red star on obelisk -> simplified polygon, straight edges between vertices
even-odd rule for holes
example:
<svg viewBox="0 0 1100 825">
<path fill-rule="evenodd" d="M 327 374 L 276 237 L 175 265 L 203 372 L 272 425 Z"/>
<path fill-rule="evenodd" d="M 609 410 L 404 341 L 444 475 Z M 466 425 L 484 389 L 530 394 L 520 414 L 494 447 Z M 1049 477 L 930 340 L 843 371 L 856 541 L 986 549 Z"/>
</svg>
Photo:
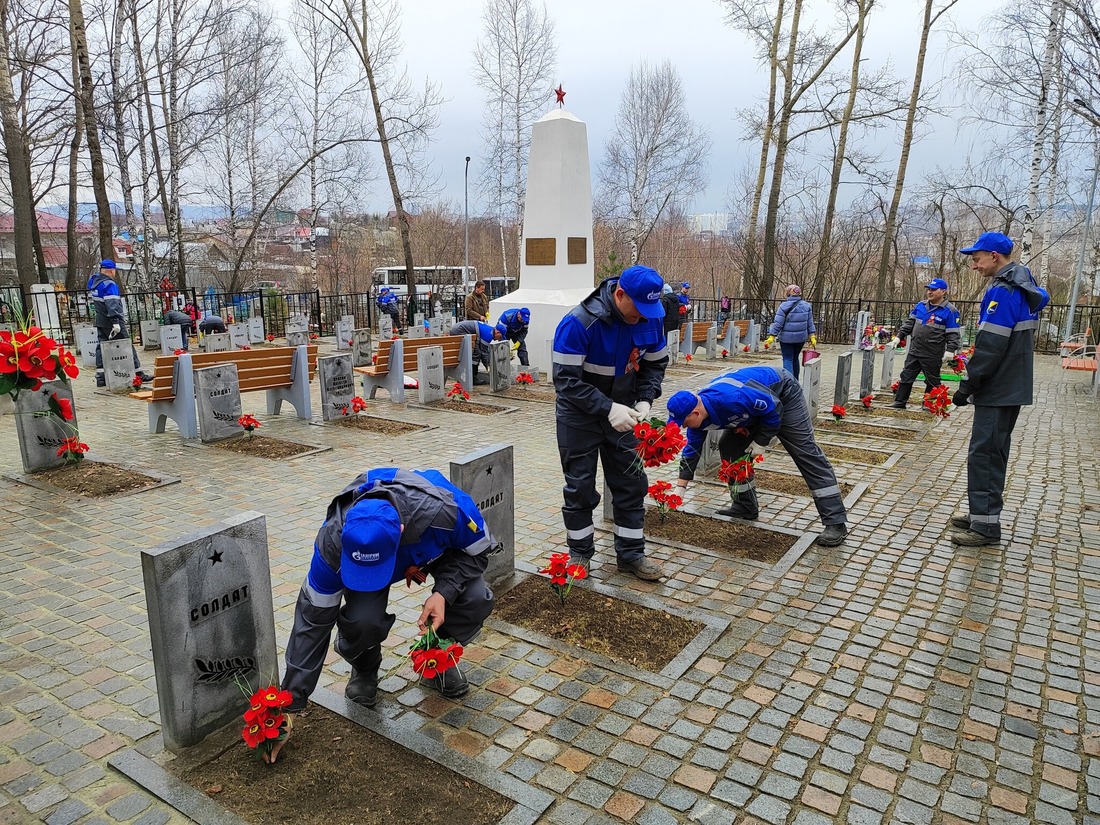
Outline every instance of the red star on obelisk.
<svg viewBox="0 0 1100 825">
<path fill-rule="evenodd" d="M 562 88 L 560 82 L 557 89 L 553 90 L 556 97 L 556 101 L 560 108 L 564 106 L 564 100 L 566 93 Z"/>
</svg>

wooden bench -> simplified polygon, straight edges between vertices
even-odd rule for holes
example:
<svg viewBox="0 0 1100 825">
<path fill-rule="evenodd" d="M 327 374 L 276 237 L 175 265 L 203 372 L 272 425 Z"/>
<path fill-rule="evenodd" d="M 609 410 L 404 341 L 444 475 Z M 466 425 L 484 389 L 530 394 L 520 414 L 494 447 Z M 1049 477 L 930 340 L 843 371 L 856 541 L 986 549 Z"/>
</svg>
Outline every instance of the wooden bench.
<svg viewBox="0 0 1100 825">
<path fill-rule="evenodd" d="M 392 402 L 405 403 L 404 375 L 408 372 L 415 374 L 418 369 L 417 351 L 425 347 L 442 346 L 444 375 L 467 388 L 473 385 L 473 359 L 475 343 L 473 335 L 443 336 L 378 341 L 375 362 L 370 366 L 355 367 L 355 371 L 363 376 L 363 396 L 374 400 L 378 388 L 386 389 Z"/>
<path fill-rule="evenodd" d="M 156 357 L 151 390 L 132 392 L 130 396 L 149 403 L 149 432 L 164 433 L 167 419 L 175 421 L 183 438 L 197 438 L 199 433 L 195 397 L 194 369 L 232 363 L 236 365 L 241 392 L 266 390 L 268 415 L 278 415 L 284 400 L 294 407 L 298 417 L 305 420 L 311 420 L 310 384 L 317 370 L 317 346 L 313 344 L 299 347 L 282 347 L 162 356 Z"/>
</svg>

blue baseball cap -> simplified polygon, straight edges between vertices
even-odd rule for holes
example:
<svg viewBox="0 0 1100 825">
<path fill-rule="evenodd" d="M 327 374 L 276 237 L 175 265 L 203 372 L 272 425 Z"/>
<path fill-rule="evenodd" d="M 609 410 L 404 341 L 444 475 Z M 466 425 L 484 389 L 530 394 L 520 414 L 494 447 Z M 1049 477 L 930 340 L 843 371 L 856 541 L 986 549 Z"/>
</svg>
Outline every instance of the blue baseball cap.
<svg viewBox="0 0 1100 825">
<path fill-rule="evenodd" d="M 985 251 L 997 253 L 1003 255 L 1009 255 L 1014 247 L 1013 241 L 1001 232 L 985 232 L 980 234 L 972 246 L 958 250 L 960 254 L 969 255 L 977 251 Z"/>
<path fill-rule="evenodd" d="M 529 309 L 525 307 L 519 309 L 518 314 L 518 318 L 522 323 L 527 324 L 530 322 L 531 313 Z"/>
<path fill-rule="evenodd" d="M 682 390 L 675 393 L 669 398 L 666 404 L 670 420 L 682 426 L 685 418 L 695 409 L 699 399 L 695 394 L 689 391 Z"/>
<path fill-rule="evenodd" d="M 929 282 L 926 286 L 927 289 L 939 289 L 948 290 L 948 284 L 944 279 L 936 278 Z"/>
<path fill-rule="evenodd" d="M 109 259 L 102 259 L 99 266 L 101 269 L 105 269 L 116 270 L 116 264 L 113 260 Z"/>
<path fill-rule="evenodd" d="M 375 592 L 383 589 L 393 583 L 397 551 L 401 537 L 401 524 L 399 515 L 395 507 L 382 499 L 366 498 L 359 501 L 347 513 L 341 535 L 341 580 L 348 589 L 360 592 Z"/>
<path fill-rule="evenodd" d="M 508 328 L 504 323 L 498 322 L 495 326 L 495 330 L 501 334 L 502 338 L 506 338 L 508 333 Z"/>
<path fill-rule="evenodd" d="M 692 288 L 690 282 L 684 281 L 685 282 L 681 282 L 681 288 L 688 289 Z"/>
<path fill-rule="evenodd" d="M 390 291 L 388 287 L 381 287 L 379 291 L 380 294 L 386 293 Z"/>
<path fill-rule="evenodd" d="M 660 298 L 664 281 L 656 270 L 646 266 L 634 265 L 624 270 L 619 277 L 618 286 L 622 288 L 632 300 L 639 313 L 647 319 L 656 319 L 663 318 L 665 314 Z"/>
</svg>

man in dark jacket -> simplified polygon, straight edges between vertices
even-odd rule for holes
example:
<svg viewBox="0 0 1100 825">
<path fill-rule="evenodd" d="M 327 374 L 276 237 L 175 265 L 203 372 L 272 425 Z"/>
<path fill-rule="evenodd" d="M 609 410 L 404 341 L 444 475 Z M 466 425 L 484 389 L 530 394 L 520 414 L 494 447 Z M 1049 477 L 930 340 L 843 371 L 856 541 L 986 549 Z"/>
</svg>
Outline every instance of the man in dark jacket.
<svg viewBox="0 0 1100 825">
<path fill-rule="evenodd" d="M 396 615 L 387 612 L 390 586 L 403 581 L 423 583 L 427 574 L 433 578 L 432 592 L 426 600 L 417 624 L 422 633 L 430 624 L 441 638 L 452 638 L 465 645 L 478 633 L 494 606 L 493 593 L 483 578 L 494 543 L 473 500 L 435 470 L 409 471 L 391 467 L 375 469 L 359 476 L 331 501 L 315 542 L 311 566 L 298 596 L 293 627 L 287 645 L 283 688 L 293 695 L 287 713 L 303 711 L 323 668 L 333 628 L 337 629 L 335 650 L 352 665 L 352 674 L 344 693 L 348 699 L 369 708 L 376 704 L 383 643 L 394 623 Z M 452 668 L 424 683 L 450 699 L 467 693 L 470 684 L 458 668 Z M 273 762 L 285 739 L 272 751 Z"/>
<path fill-rule="evenodd" d="M 1015 244 L 1000 232 L 981 233 L 974 245 L 960 250 L 960 254 L 969 255 L 971 268 L 992 281 L 982 299 L 974 351 L 967 363 L 966 376 L 952 399 L 957 407 L 972 403 L 975 409 L 967 465 L 969 512 L 955 515 L 951 520 L 952 526 L 958 528 L 951 538 L 954 544 L 965 546 L 996 545 L 1001 539 L 1000 516 L 1012 433 L 1022 405 L 1033 404 L 1033 352 L 1039 312 L 1049 303 L 1049 293 L 1035 282 L 1029 269 L 1009 259 Z"/>
<path fill-rule="evenodd" d="M 624 270 L 619 277 L 607 279 L 560 321 L 553 340 L 553 381 L 557 392 L 556 427 L 558 448 L 565 479 L 562 513 L 571 558 L 588 566 L 595 551 L 592 512 L 601 500 L 596 490 L 597 457 L 602 464 L 605 480 L 612 494 L 614 543 L 618 569 L 652 582 L 663 576 L 660 566 L 645 557 L 644 524 L 644 501 L 647 491 L 647 477 L 636 461 L 634 425 L 649 414 L 653 400 L 659 396 L 669 355 L 662 326 L 661 277 L 653 268 L 635 265 Z"/>
<path fill-rule="evenodd" d="M 95 313 L 95 323 L 98 341 L 129 338 L 121 295 L 116 278 L 116 265 L 113 260 L 103 259 L 100 265 L 99 271 L 91 276 L 87 286 Z M 101 347 L 97 343 L 96 352 L 97 382 L 102 386 L 105 379 L 101 372 L 103 368 L 103 363 Z M 151 381 L 152 377 L 141 372 L 140 362 L 136 349 L 132 347 L 134 369 L 145 381 Z"/>
<path fill-rule="evenodd" d="M 182 347 L 185 351 L 189 350 L 189 337 L 193 332 L 193 322 L 190 316 L 181 311 L 172 309 L 164 313 L 164 323 L 167 325 L 179 325 L 181 329 Z"/>
<path fill-rule="evenodd" d="M 681 303 L 671 285 L 665 284 L 662 289 L 661 304 L 664 310 L 663 327 L 666 336 L 671 332 L 680 328 L 687 315 L 687 306 Z"/>
<path fill-rule="evenodd" d="M 926 285 L 926 299 L 916 305 L 900 328 L 897 336 L 891 340 L 890 345 L 904 345 L 909 338 L 909 347 L 891 408 L 904 409 L 917 375 L 923 371 L 926 391 L 930 391 L 941 384 L 940 374 L 942 362 L 954 359 L 960 347 L 960 314 L 947 299 L 948 285 L 944 279 L 935 278 Z"/>
</svg>

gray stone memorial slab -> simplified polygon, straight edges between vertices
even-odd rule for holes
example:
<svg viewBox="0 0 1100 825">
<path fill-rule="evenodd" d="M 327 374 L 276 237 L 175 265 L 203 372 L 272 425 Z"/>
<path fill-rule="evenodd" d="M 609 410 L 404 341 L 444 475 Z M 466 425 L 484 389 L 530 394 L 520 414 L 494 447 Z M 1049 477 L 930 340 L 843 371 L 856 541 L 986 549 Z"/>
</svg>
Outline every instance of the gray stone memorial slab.
<svg viewBox="0 0 1100 825">
<path fill-rule="evenodd" d="M 710 360 L 714 360 L 718 356 L 717 343 L 717 325 L 711 324 L 707 329 L 707 335 L 705 343 L 705 357 Z"/>
<path fill-rule="evenodd" d="M 853 343 L 853 348 L 858 350 L 865 330 L 870 323 L 871 313 L 866 310 L 862 310 L 856 313 L 855 326 L 853 333 L 854 338 Z"/>
<path fill-rule="evenodd" d="M 164 746 L 173 753 L 200 743 L 205 736 L 240 717 L 243 696 L 235 678 L 255 688 L 279 682 L 265 516 L 255 512 L 245 512 L 170 542 L 142 551 L 141 560 Z"/>
<path fill-rule="evenodd" d="M 340 354 L 318 358 L 318 372 L 321 396 L 323 422 L 342 418 L 350 413 L 351 400 L 355 395 L 355 385 L 351 354 Z"/>
<path fill-rule="evenodd" d="M 453 313 L 447 312 L 442 315 L 441 320 L 441 329 L 448 330 L 455 325 L 456 319 Z"/>
<path fill-rule="evenodd" d="M 893 380 L 894 364 L 896 349 L 888 343 L 883 353 L 882 364 L 879 383 L 876 385 L 876 389 L 887 388 L 892 386 Z"/>
<path fill-rule="evenodd" d="M 490 342 L 489 371 L 490 389 L 494 392 L 500 392 L 506 390 L 512 385 L 511 362 L 511 344 L 506 340 Z"/>
<path fill-rule="evenodd" d="M 501 544 L 501 551 L 490 557 L 486 578 L 492 584 L 510 577 L 515 572 L 514 491 L 514 462 L 512 445 L 495 444 L 461 457 L 450 463 L 450 481 L 472 497 L 483 517 L 492 539 Z"/>
<path fill-rule="evenodd" d="M 287 334 L 294 332 L 301 332 L 308 333 L 308 329 L 309 321 L 308 316 L 300 314 L 295 314 L 288 317 L 285 328 Z"/>
<path fill-rule="evenodd" d="M 63 465 L 66 458 L 57 455 L 58 450 L 66 439 L 77 435 L 77 421 L 71 384 L 59 381 L 44 382 L 38 391 L 21 390 L 15 401 L 15 422 L 24 472 L 31 473 Z M 54 394 L 60 400 L 67 400 L 73 411 L 73 420 L 67 421 L 50 413 L 49 401 Z"/>
<path fill-rule="evenodd" d="M 234 362 L 207 367 L 194 369 L 197 409 L 201 442 L 208 443 L 240 435 L 243 431 L 237 421 L 243 413 L 240 392 L 237 366 Z"/>
<path fill-rule="evenodd" d="M 235 349 L 250 348 L 250 341 L 247 323 L 242 322 L 234 323 L 228 325 L 228 331 L 232 344 Z"/>
<path fill-rule="evenodd" d="M 176 324 L 168 324 L 160 327 L 160 349 L 162 355 L 173 355 L 177 349 L 183 349 L 183 338 L 181 325 Z"/>
<path fill-rule="evenodd" d="M 443 346 L 420 347 L 417 351 L 417 373 L 419 402 L 423 404 L 443 400 L 445 392 L 445 379 L 443 363 Z"/>
<path fill-rule="evenodd" d="M 370 366 L 372 362 L 372 333 L 370 329 L 359 329 L 354 331 L 353 340 L 353 366 L 357 367 L 362 366 Z"/>
<path fill-rule="evenodd" d="M 248 328 L 248 336 L 249 342 L 253 344 L 262 343 L 265 339 L 265 330 L 263 318 L 260 316 L 249 317 L 246 323 Z"/>
<path fill-rule="evenodd" d="M 209 333 L 204 336 L 204 348 L 206 353 L 229 351 L 233 348 L 230 333 Z"/>
<path fill-rule="evenodd" d="M 140 332 L 144 350 L 155 350 L 161 347 L 160 334 L 160 322 L 154 319 L 142 320 L 140 323 Z"/>
<path fill-rule="evenodd" d="M 820 405 L 821 358 L 817 357 L 802 365 L 800 377 L 800 381 L 810 413 L 811 421 L 816 420 Z"/>
<path fill-rule="evenodd" d="M 874 375 L 875 357 L 876 351 L 872 348 L 861 352 L 862 356 L 859 387 L 859 397 L 862 398 L 872 393 L 874 388 Z"/>
<path fill-rule="evenodd" d="M 379 337 L 383 340 L 392 338 L 393 332 L 393 324 L 391 316 L 384 314 L 380 314 L 378 323 L 379 329 Z"/>
<path fill-rule="evenodd" d="M 748 328 L 746 338 L 746 342 L 750 348 L 750 352 L 757 352 L 760 348 L 760 337 L 756 322 L 751 319 L 748 324 Z"/>
<path fill-rule="evenodd" d="M 423 312 L 414 313 L 413 324 L 418 327 L 424 327 L 425 315 Z"/>
<path fill-rule="evenodd" d="M 130 338 L 121 338 L 115 340 L 101 341 L 100 345 L 107 389 L 112 392 L 128 392 L 132 390 L 135 373 L 133 361 L 133 346 Z"/>
<path fill-rule="evenodd" d="M 307 332 L 289 332 L 286 337 L 287 337 L 288 346 L 295 347 L 309 344 L 309 337 Z"/>
<path fill-rule="evenodd" d="M 438 316 L 433 316 L 429 321 L 428 333 L 430 337 L 436 337 L 444 335 L 443 319 Z M 449 325 L 446 329 L 450 329 Z"/>
<path fill-rule="evenodd" d="M 679 358 L 680 338 L 680 330 L 673 330 L 667 333 L 667 342 L 669 362 L 670 365 L 677 363 Z"/>
<path fill-rule="evenodd" d="M 77 333 L 82 364 L 86 366 L 94 367 L 96 363 L 96 352 L 98 344 L 98 334 L 96 328 L 94 327 L 82 327 Z"/>
<path fill-rule="evenodd" d="M 721 465 L 721 457 L 718 447 L 718 442 L 722 434 L 722 430 L 708 430 L 700 456 L 698 471 L 704 477 L 716 477 Z"/>
<path fill-rule="evenodd" d="M 850 351 L 842 354 L 838 357 L 836 379 L 834 387 L 834 404 L 844 405 L 847 403 L 850 392 L 850 388 L 852 357 L 853 353 Z"/>
<path fill-rule="evenodd" d="M 350 316 L 344 316 L 336 323 L 337 350 L 346 351 L 351 349 L 353 345 L 354 325 L 354 317 Z"/>
<path fill-rule="evenodd" d="M 408 329 L 408 337 L 411 339 L 421 339 L 426 337 L 426 331 L 423 325 L 410 325 Z"/>
</svg>

